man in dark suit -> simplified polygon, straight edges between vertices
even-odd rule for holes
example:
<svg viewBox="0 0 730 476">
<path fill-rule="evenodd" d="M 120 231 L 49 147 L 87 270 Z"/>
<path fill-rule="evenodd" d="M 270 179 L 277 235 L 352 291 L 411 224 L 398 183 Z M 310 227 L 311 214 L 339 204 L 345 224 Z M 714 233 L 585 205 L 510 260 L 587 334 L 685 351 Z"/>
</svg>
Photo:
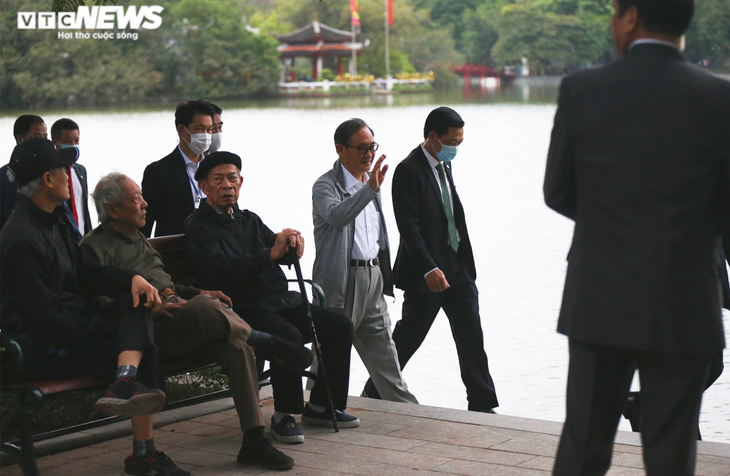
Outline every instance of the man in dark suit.
<svg viewBox="0 0 730 476">
<path fill-rule="evenodd" d="M 392 188 L 394 211 L 400 235 L 400 243 L 393 271 L 396 287 L 405 291 L 401 320 L 395 325 L 393 337 L 402 369 L 424 340 L 439 310 L 443 309 L 449 320 L 457 349 L 462 379 L 467 388 L 468 410 L 492 413 L 498 402 L 484 347 L 480 316 L 474 259 L 466 225 L 464 210 L 454 185 L 451 168 L 451 162 L 463 137 L 464 122 L 454 110 L 446 107 L 438 107 L 427 116 L 424 129 L 424 142 L 413 150 L 395 169 Z"/>
<path fill-rule="evenodd" d="M 47 127 L 41 116 L 26 114 L 18 117 L 14 124 L 13 135 L 17 145 L 29 138 L 34 137 L 47 138 Z M 15 182 L 11 182 L 7 176 L 8 168 L 8 163 L 0 168 L 0 230 L 4 226 L 17 203 L 17 186 Z"/>
<path fill-rule="evenodd" d="M 71 168 L 69 177 L 69 181 L 71 193 L 71 198 L 67 203 L 65 208 L 71 219 L 72 225 L 76 225 L 76 230 L 81 237 L 93 229 L 89 212 L 88 203 L 88 192 L 87 173 L 85 168 L 82 164 L 75 163 Z M 57 149 L 61 149 L 73 147 L 79 148 L 80 140 L 80 130 L 78 124 L 72 120 L 67 118 L 63 118 L 55 121 L 51 128 L 51 137 Z"/>
<path fill-rule="evenodd" d="M 199 163 L 211 144 L 215 111 L 208 101 L 192 100 L 178 104 L 175 114 L 175 122 L 180 144 L 167 156 L 149 165 L 145 170 L 142 183 L 143 195 L 148 204 L 146 225 L 139 229 L 149 238 L 153 227 L 156 222 L 155 236 L 164 236 L 184 233 L 184 221 L 199 205 L 201 199 L 205 197 L 194 177 Z"/>
<path fill-rule="evenodd" d="M 611 28 L 622 59 L 601 68 L 575 74 L 562 81 L 543 188 L 547 205 L 576 222 L 557 330 L 569 337 L 570 360 L 566 407 L 567 413 L 554 467 L 555 475 L 602 475 L 610 468 L 613 440 L 635 369 L 640 371 L 642 406 L 642 437 L 647 475 L 694 475 L 699 410 L 712 356 L 724 348 L 720 278 L 716 258 L 721 235 L 730 231 L 730 149 L 730 83 L 683 61 L 678 49 L 693 12 L 693 0 L 616 0 Z"/>
</svg>

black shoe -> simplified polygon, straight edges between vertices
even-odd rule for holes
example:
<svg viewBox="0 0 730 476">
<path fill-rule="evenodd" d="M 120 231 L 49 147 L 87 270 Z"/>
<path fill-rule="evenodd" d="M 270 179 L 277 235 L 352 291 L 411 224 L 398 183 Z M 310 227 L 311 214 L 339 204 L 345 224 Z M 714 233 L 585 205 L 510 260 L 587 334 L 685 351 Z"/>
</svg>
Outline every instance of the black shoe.
<svg viewBox="0 0 730 476">
<path fill-rule="evenodd" d="M 242 464 L 250 464 L 259 466 L 267 469 L 280 470 L 291 468 L 294 464 L 294 460 L 273 446 L 269 439 L 262 437 L 253 441 L 244 441 L 237 457 L 237 461 Z"/>
<path fill-rule="evenodd" d="M 330 428 L 334 427 L 330 413 L 326 411 L 320 413 L 312 410 L 309 404 L 306 404 L 301 419 L 302 422 L 307 424 L 321 426 L 326 426 Z M 360 420 L 356 417 L 335 409 L 335 415 L 339 428 L 356 428 L 360 426 Z"/>
<path fill-rule="evenodd" d="M 125 460 L 125 473 L 132 475 L 143 476 L 151 476 L 154 474 L 157 476 L 192 476 L 192 473 L 184 470 L 175 465 L 170 458 L 160 451 L 156 451 L 147 458 L 135 463 L 129 455 Z"/>
<path fill-rule="evenodd" d="M 360 396 L 362 397 L 376 399 L 381 399 L 380 395 L 371 378 L 369 378 L 366 383 Z"/>
<path fill-rule="evenodd" d="M 278 363 L 287 370 L 296 371 L 302 371 L 311 366 L 314 358 L 312 351 L 305 347 L 283 339 L 277 336 L 273 335 L 270 341 L 264 348 L 256 348 L 257 354 L 269 361 Z"/>
<path fill-rule="evenodd" d="M 623 410 L 622 415 L 630 422 L 633 432 L 640 432 L 641 415 L 640 408 L 640 392 L 630 392 Z"/>
<path fill-rule="evenodd" d="M 166 399 L 165 393 L 158 389 L 151 389 L 141 384 L 136 378 L 128 377 L 116 381 L 108 388 L 103 396 L 97 400 L 95 406 L 96 410 L 105 413 L 122 416 L 143 415 L 155 413 L 159 411 L 164 407 Z"/>
</svg>

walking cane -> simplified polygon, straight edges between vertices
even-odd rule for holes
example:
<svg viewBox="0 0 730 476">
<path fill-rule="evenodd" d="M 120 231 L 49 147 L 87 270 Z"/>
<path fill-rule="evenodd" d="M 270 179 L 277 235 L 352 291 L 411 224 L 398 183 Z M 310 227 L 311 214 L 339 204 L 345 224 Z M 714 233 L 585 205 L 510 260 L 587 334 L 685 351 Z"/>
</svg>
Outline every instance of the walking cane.
<svg viewBox="0 0 730 476">
<path fill-rule="evenodd" d="M 331 416 L 333 425 L 335 432 L 339 432 L 336 416 L 326 375 L 320 346 L 312 316 L 309 300 L 307 296 L 306 290 L 300 266 L 299 259 L 296 254 L 296 248 L 290 249 L 300 291 L 306 310 L 312 337 L 312 342 L 318 362 L 318 378 L 322 379 L 321 384 L 323 384 L 325 389 L 325 393 L 327 397 L 327 409 Z"/>
</svg>

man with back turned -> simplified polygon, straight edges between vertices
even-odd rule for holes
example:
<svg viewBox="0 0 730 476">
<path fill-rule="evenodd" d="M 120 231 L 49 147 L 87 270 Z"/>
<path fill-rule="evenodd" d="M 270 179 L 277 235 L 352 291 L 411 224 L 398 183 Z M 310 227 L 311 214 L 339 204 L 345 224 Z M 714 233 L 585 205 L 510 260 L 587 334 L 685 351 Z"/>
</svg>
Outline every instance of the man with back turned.
<svg viewBox="0 0 730 476">
<path fill-rule="evenodd" d="M 647 475 L 694 475 L 699 410 L 712 355 L 725 347 L 721 308 L 721 285 L 716 256 L 722 235 L 730 231 L 730 83 L 685 62 L 679 51 L 681 37 L 688 27 L 693 13 L 693 0 L 615 0 L 612 32 L 622 58 L 602 68 L 581 72 L 562 81 L 544 182 L 545 201 L 550 208 L 576 221 L 557 331 L 568 336 L 570 355 L 565 422 L 554 467 L 555 475 L 603 475 L 609 468 L 616 429 L 636 368 L 641 380 L 643 453 Z"/>
</svg>

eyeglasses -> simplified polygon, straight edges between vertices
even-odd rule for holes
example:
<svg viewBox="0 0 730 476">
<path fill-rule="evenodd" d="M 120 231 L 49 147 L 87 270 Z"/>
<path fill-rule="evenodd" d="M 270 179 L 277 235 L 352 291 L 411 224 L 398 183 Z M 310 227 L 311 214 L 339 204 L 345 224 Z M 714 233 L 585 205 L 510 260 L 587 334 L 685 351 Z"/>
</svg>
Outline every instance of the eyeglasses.
<svg viewBox="0 0 730 476">
<path fill-rule="evenodd" d="M 368 146 L 353 146 L 346 144 L 342 144 L 346 148 L 353 148 L 358 150 L 358 151 L 361 155 L 365 155 L 366 153 L 370 152 L 374 154 L 378 149 L 380 145 L 374 142 L 372 145 Z"/>
</svg>

